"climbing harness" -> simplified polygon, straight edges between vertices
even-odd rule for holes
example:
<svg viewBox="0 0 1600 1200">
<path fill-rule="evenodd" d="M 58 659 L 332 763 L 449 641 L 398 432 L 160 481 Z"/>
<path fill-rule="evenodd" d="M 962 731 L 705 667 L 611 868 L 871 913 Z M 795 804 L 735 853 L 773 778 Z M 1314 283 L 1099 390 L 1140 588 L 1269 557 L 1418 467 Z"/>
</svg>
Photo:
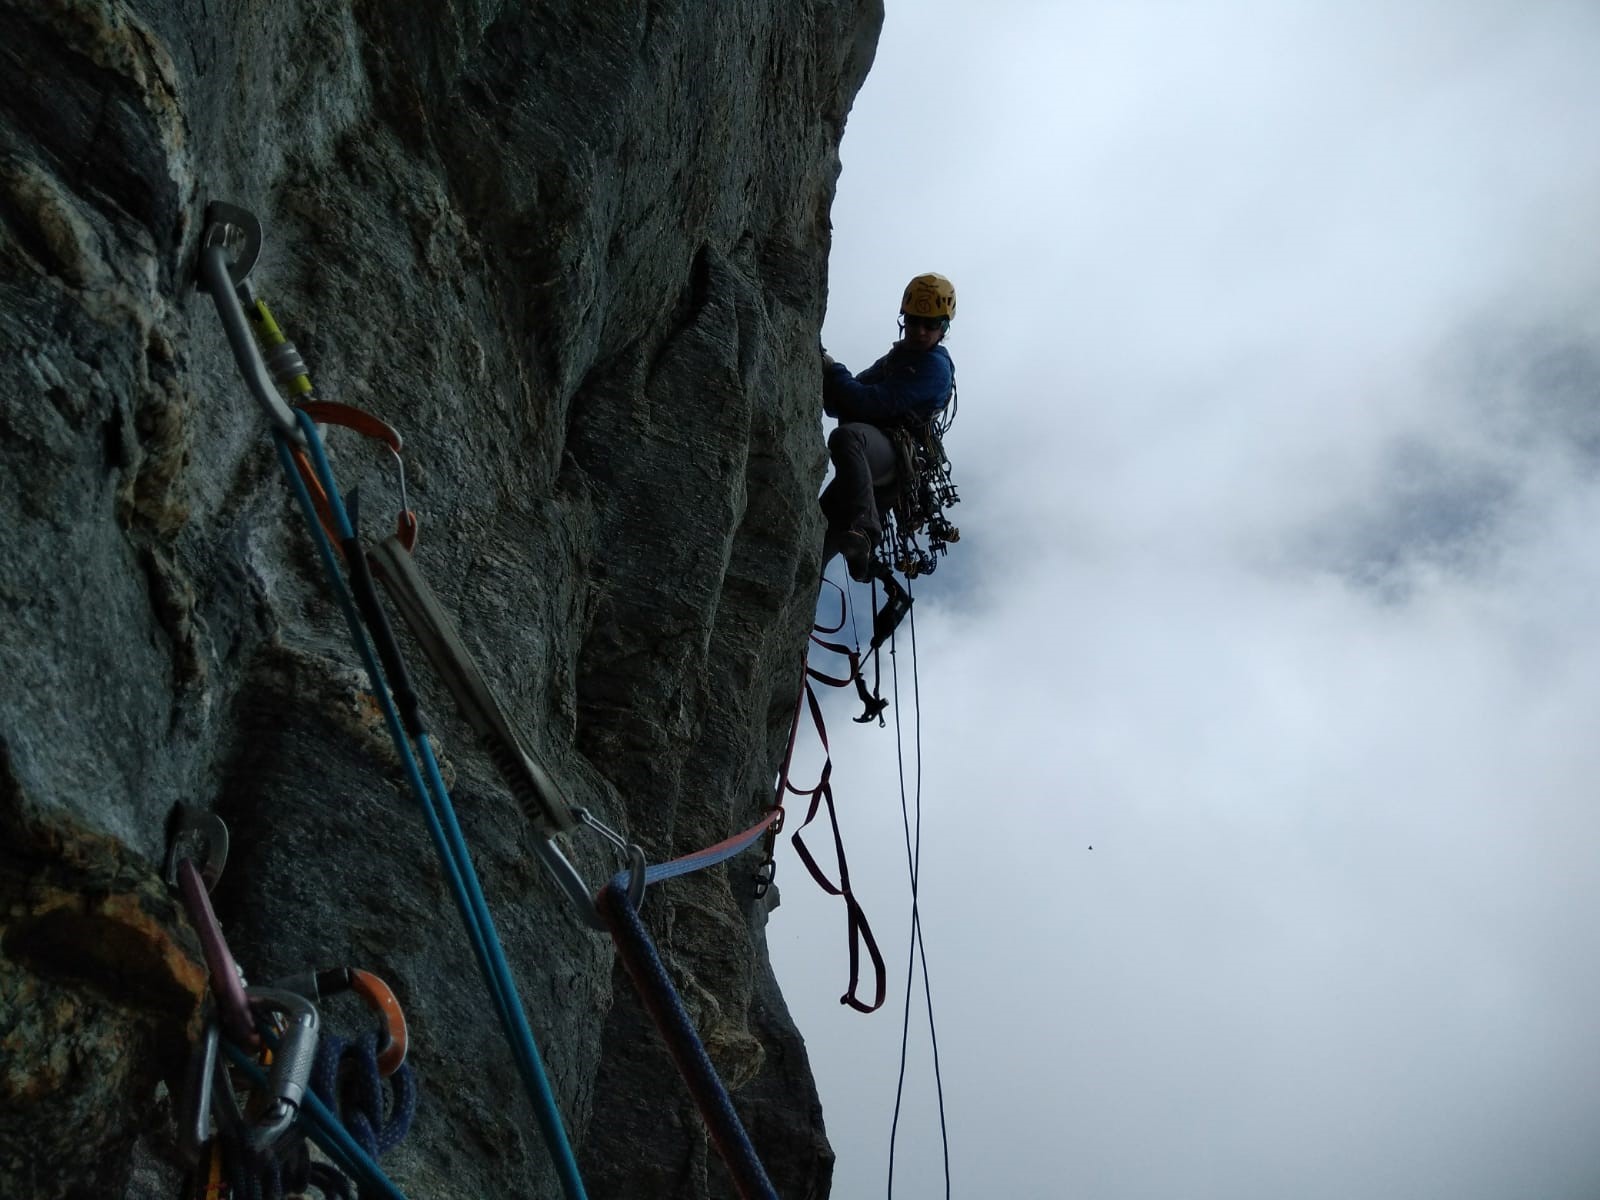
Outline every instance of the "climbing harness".
<svg viewBox="0 0 1600 1200">
<path fill-rule="evenodd" d="M 647 885 L 722 863 L 780 827 L 783 809 L 777 805 L 746 831 L 692 854 L 648 868 L 641 848 L 628 843 L 588 811 L 569 804 L 524 744 L 413 558 L 417 521 L 406 506 L 399 434 L 368 414 L 316 399 L 303 361 L 262 302 L 248 291 L 247 277 L 261 248 L 260 225 L 251 214 L 231 205 L 210 205 L 201 253 L 201 285 L 211 291 L 242 375 L 270 422 L 286 480 L 296 497 L 433 840 L 569 1200 L 581 1200 L 585 1193 L 567 1137 L 438 767 L 420 706 L 373 581 L 380 581 L 470 725 L 485 743 L 491 761 L 535 829 L 535 849 L 586 925 L 610 930 L 649 1010 L 663 1013 L 683 1007 L 664 970 L 638 972 L 633 967 L 655 953 L 637 913 Z M 385 443 L 401 465 L 401 514 L 396 532 L 368 555 L 360 542 L 358 497 L 340 495 L 316 426 L 319 420 L 342 424 Z M 724 1090 L 685 1016 L 680 1028 L 661 1030 L 680 1066 L 696 1057 L 684 1047 L 696 1047 L 705 1067 L 683 1075 L 746 1200 L 776 1200 Z M 594 896 L 552 839 L 581 826 L 599 833 L 624 853 L 629 867 Z M 332 1120 L 319 1097 L 333 1094 L 322 1086 L 301 1096 L 301 1110 L 335 1147 L 336 1161 L 361 1168 L 371 1156 Z M 263 347 L 281 384 L 299 398 L 292 409 L 271 388 Z M 244 1052 L 230 1042 L 223 1049 L 254 1080 Z M 255 339 L 249 335 L 241 295 L 256 312 Z M 378 1043 L 373 1037 L 372 1057 L 377 1077 Z M 372 1145 L 381 1150 L 384 1137 L 375 1133 Z"/>
<path fill-rule="evenodd" d="M 877 722 L 882 728 L 887 704 L 881 694 L 881 649 L 910 612 L 912 600 L 908 584 L 919 576 L 932 574 L 951 543 L 960 541 L 960 531 L 949 520 L 944 511 L 960 501 L 951 477 L 951 465 L 943 446 L 943 438 L 953 424 L 959 402 L 953 381 L 949 402 L 926 426 L 895 425 L 882 428 L 894 448 L 896 466 L 894 492 L 881 498 L 880 517 L 884 528 L 867 571 L 874 614 L 872 632 L 866 652 L 835 642 L 816 641 L 822 648 L 845 657 L 851 666 L 848 678 L 823 680 L 837 687 L 853 683 L 864 706 L 857 723 Z M 863 656 L 872 658 L 874 682 L 869 690 L 861 667 Z M 894 577 L 897 570 L 906 580 L 905 587 Z M 883 589 L 883 603 L 878 602 L 878 587 Z"/>
</svg>

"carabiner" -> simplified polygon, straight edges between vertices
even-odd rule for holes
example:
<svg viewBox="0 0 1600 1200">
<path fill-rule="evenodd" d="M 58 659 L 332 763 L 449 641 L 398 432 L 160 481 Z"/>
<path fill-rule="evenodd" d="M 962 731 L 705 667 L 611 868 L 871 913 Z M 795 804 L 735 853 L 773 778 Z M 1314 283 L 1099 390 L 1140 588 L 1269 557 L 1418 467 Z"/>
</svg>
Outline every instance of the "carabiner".
<svg viewBox="0 0 1600 1200">
<path fill-rule="evenodd" d="M 575 807 L 573 811 L 581 823 L 594 830 L 624 853 L 628 861 L 628 876 L 627 895 L 631 906 L 637 910 L 642 904 L 648 880 L 644 854 L 641 848 L 636 844 L 629 843 L 613 830 L 602 822 L 587 808 Z"/>
<path fill-rule="evenodd" d="M 229 848 L 229 830 L 220 817 L 195 806 L 177 802 L 168 817 L 168 850 L 165 862 L 165 879 L 170 887 L 178 887 L 177 869 L 179 861 L 185 858 L 194 861 L 207 892 L 214 889 L 226 864 Z"/>
<path fill-rule="evenodd" d="M 277 1013 L 289 1019 L 273 1052 L 268 1084 L 272 1099 L 264 1114 L 248 1129 L 248 1141 L 254 1149 L 263 1150 L 274 1144 L 294 1122 L 309 1085 L 317 1050 L 319 1019 L 315 1006 L 305 997 L 288 990 L 252 987 L 248 992 L 252 1006 L 258 1013 Z"/>
<path fill-rule="evenodd" d="M 395 428 L 372 414 L 342 402 L 308 399 L 298 403 L 297 407 L 313 418 L 317 423 L 341 426 L 384 445 L 393 459 L 397 471 L 400 508 L 397 523 L 397 536 L 408 551 L 414 549 L 418 525 L 416 514 L 410 510 L 403 450 L 403 438 Z"/>
<path fill-rule="evenodd" d="M 235 360 L 248 389 L 277 432 L 295 446 L 303 449 L 307 443 L 291 409 L 275 388 L 249 325 L 236 289 L 244 286 L 260 252 L 262 236 L 260 221 L 248 211 L 222 202 L 211 202 L 206 208 L 206 226 L 199 253 L 198 286 L 211 294 Z M 238 247 L 230 262 L 229 250 Z"/>
<path fill-rule="evenodd" d="M 402 1009 L 391 988 L 382 979 L 368 971 L 342 967 L 322 971 L 308 972 L 272 982 L 271 987 L 293 991 L 313 1000 L 319 1000 L 343 991 L 353 991 L 382 1021 L 376 1056 L 380 1077 L 388 1078 L 404 1063 L 408 1048 L 408 1029 Z"/>
<path fill-rule="evenodd" d="M 755 899 L 764 899 L 775 881 L 776 865 L 775 858 L 769 855 L 757 867 L 753 875 L 753 895 Z"/>
<path fill-rule="evenodd" d="M 534 851 L 559 886 L 567 895 L 580 922 L 589 928 L 601 932 L 610 931 L 595 905 L 594 894 L 554 841 L 542 839 L 533 841 Z M 625 846 L 628 858 L 628 895 L 635 908 L 642 901 L 646 884 L 646 861 L 642 849 L 636 845 L 627 845 L 616 838 L 618 843 Z M 582 813 L 582 809 L 573 809 L 575 814 Z"/>
<path fill-rule="evenodd" d="M 186 911 L 198 936 L 207 966 L 219 1016 L 230 1037 L 242 1046 L 253 1049 L 260 1044 L 249 1005 L 244 980 L 223 935 L 199 869 L 189 857 L 178 857 L 174 869 L 176 883 Z"/>
<path fill-rule="evenodd" d="M 198 1164 L 211 1134 L 213 1083 L 218 1069 L 219 1025 L 213 1020 L 208 1022 L 202 1038 L 192 1051 L 187 1071 L 179 1122 L 179 1148 L 185 1161 L 192 1165 Z"/>
</svg>

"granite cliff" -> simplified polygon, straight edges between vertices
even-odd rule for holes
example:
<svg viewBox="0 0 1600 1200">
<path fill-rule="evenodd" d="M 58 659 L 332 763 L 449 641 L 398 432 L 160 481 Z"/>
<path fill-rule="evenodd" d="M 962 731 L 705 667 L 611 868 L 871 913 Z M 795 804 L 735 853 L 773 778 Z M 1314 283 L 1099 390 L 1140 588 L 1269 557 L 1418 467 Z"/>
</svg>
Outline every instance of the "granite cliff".
<svg viewBox="0 0 1600 1200">
<path fill-rule="evenodd" d="M 422 825 L 409 799 L 253 406 L 194 273 L 205 204 L 231 200 L 261 217 L 266 249 L 253 277 L 328 396 L 367 408 L 405 433 L 410 503 L 423 520 L 417 556 L 543 763 L 565 792 L 662 859 L 747 826 L 769 803 L 816 593 L 821 475 L 817 360 L 838 142 L 882 23 L 879 0 L 397 3 L 308 0 L 0 0 L 0 1092 L 0 1196 L 165 1198 L 178 1192 L 170 1095 L 198 1026 L 205 977 L 194 933 L 162 879 L 166 817 L 178 801 L 215 811 L 230 823 L 233 849 L 213 899 L 234 952 L 254 982 L 317 966 L 365 966 L 393 983 L 409 1015 L 423 1104 L 413 1134 L 383 1164 L 413 1197 L 550 1196 L 558 1189 Z M 682 1087 L 604 938 L 580 927 L 528 851 L 525 824 L 435 679 L 417 671 L 449 779 L 592 1197 L 686 1197 L 732 1194 Z M 645 916 L 783 1197 L 826 1197 L 832 1160 L 805 1054 L 765 959 L 766 910 L 741 869 L 718 869 L 651 891 Z M 396 506 L 393 466 L 359 440 L 331 437 L 338 472 L 376 515 Z M 567 850 L 587 879 L 602 880 L 617 858 L 601 840 L 574 836 Z"/>
</svg>

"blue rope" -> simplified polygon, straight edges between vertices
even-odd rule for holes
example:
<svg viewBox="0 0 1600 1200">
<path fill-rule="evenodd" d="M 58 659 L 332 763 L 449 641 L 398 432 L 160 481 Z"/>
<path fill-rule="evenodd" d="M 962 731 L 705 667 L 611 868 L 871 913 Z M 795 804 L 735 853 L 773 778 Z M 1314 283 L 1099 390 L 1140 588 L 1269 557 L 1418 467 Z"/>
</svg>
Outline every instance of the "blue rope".
<svg viewBox="0 0 1600 1200">
<path fill-rule="evenodd" d="M 780 1200 L 713 1064 L 649 935 L 627 893 L 628 875 L 622 872 L 598 894 L 597 907 L 609 925 L 620 956 L 678 1068 L 743 1200 Z"/>
<path fill-rule="evenodd" d="M 284 437 L 273 432 L 283 470 L 305 516 L 333 592 L 346 621 L 406 775 L 422 811 L 526 1089 L 568 1200 L 587 1200 L 574 1155 L 467 848 L 427 735 L 417 737 L 416 748 L 428 776 L 425 783 L 379 666 L 330 543 Z M 313 420 L 304 412 L 296 411 L 318 476 L 325 490 L 339 537 L 351 541 L 356 537 Z"/>
<path fill-rule="evenodd" d="M 418 1105 L 415 1074 L 410 1064 L 403 1064 L 388 1078 L 389 1103 L 385 1104 L 385 1084 L 377 1062 L 378 1033 L 372 1031 L 352 1041 L 324 1031 L 319 1039 L 311 1083 L 313 1091 L 338 1116 L 357 1143 L 374 1159 L 393 1148 L 408 1134 Z"/>
</svg>

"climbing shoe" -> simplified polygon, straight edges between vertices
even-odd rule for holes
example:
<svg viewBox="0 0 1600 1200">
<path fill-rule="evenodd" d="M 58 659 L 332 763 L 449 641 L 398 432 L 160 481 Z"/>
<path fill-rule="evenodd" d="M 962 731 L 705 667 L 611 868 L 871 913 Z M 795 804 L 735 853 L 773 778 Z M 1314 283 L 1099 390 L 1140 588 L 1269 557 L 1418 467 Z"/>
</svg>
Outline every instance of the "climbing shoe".
<svg viewBox="0 0 1600 1200">
<path fill-rule="evenodd" d="M 840 552 L 845 561 L 848 572 L 851 578 L 859 582 L 867 582 L 870 577 L 873 547 L 871 540 L 866 533 L 853 529 L 845 532 L 840 539 Z"/>
</svg>

